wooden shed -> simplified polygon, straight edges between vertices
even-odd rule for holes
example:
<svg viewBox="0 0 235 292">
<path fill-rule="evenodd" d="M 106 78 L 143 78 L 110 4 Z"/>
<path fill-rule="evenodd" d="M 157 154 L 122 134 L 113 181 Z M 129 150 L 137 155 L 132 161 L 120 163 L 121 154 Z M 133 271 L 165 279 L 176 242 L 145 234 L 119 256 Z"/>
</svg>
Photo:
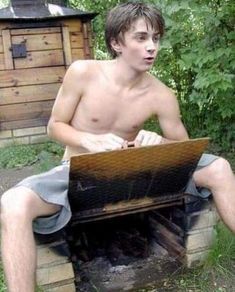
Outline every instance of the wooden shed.
<svg viewBox="0 0 235 292">
<path fill-rule="evenodd" d="M 14 143 L 21 144 L 27 144 L 45 141 L 46 137 L 46 127 L 54 100 L 61 83 L 67 67 L 75 60 L 92 58 L 92 42 L 91 21 L 96 14 L 50 4 L 46 1 L 39 0 L 35 1 L 27 0 L 12 0 L 10 6 L 0 10 L 0 147 L 6 146 Z"/>
</svg>

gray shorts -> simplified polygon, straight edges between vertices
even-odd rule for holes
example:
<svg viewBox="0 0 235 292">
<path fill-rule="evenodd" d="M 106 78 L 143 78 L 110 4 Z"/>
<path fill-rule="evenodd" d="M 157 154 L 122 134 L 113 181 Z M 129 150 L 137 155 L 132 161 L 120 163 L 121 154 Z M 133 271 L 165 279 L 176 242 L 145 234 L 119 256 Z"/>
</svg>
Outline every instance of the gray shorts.
<svg viewBox="0 0 235 292">
<path fill-rule="evenodd" d="M 69 221 L 71 217 L 71 211 L 67 195 L 68 190 L 69 174 L 69 163 L 67 162 L 61 165 L 54 168 L 47 172 L 38 175 L 34 175 L 27 178 L 18 183 L 15 187 L 22 186 L 26 187 L 32 190 L 40 196 L 40 198 L 49 203 L 57 204 L 61 206 L 61 210 L 57 213 L 51 216 L 45 217 L 39 217 L 33 221 L 33 228 L 36 233 L 47 234 L 55 232 L 63 228 Z M 187 193 L 205 198 L 206 198 L 211 194 L 209 190 L 204 188 L 197 188 L 194 183 L 192 179 L 188 183 L 186 190 Z M 214 155 L 208 154 L 203 154 L 201 158 L 198 163 L 197 170 L 202 168 L 208 165 L 219 157 Z"/>
</svg>

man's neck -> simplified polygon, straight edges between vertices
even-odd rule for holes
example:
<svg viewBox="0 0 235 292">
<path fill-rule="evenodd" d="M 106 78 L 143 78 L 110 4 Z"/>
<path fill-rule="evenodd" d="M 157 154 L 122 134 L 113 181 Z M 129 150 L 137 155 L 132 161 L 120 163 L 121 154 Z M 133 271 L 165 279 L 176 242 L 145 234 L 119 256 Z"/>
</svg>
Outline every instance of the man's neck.
<svg viewBox="0 0 235 292">
<path fill-rule="evenodd" d="M 138 84 L 140 84 L 145 77 L 146 72 L 138 72 L 126 64 L 122 59 L 118 58 L 112 61 L 111 72 L 113 80 L 115 84 L 123 88 L 131 89 L 137 85 Z"/>
</svg>

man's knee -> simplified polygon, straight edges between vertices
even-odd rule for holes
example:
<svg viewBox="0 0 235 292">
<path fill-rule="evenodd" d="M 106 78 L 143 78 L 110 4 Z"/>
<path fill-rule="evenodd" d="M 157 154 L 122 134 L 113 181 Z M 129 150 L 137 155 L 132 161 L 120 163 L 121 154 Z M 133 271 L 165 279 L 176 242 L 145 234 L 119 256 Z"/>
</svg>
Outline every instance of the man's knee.
<svg viewBox="0 0 235 292">
<path fill-rule="evenodd" d="M 221 158 L 216 159 L 213 163 L 210 164 L 208 168 L 209 170 L 209 174 L 211 177 L 212 178 L 219 181 L 222 179 L 226 179 L 228 175 L 232 172 L 229 162 L 225 159 L 220 157 Z"/>
<path fill-rule="evenodd" d="M 32 212 L 29 211 L 32 210 L 33 201 L 32 196 L 30 193 L 25 190 L 23 191 L 16 188 L 7 191 L 2 195 L 1 200 L 1 221 L 8 220 L 18 219 L 23 218 L 33 219 L 32 216 Z"/>
<path fill-rule="evenodd" d="M 217 186 L 222 186 L 228 180 L 233 176 L 231 168 L 229 162 L 223 158 L 220 157 L 207 166 L 199 170 L 194 173 L 194 179 L 197 185 L 200 186 L 206 187 L 210 189 Z"/>
<path fill-rule="evenodd" d="M 205 171 L 204 176 L 205 174 L 211 186 L 212 185 L 217 185 L 215 184 L 222 185 L 231 177 L 232 171 L 229 162 L 225 159 L 220 157 L 214 161 L 207 167 L 206 166 Z"/>
</svg>

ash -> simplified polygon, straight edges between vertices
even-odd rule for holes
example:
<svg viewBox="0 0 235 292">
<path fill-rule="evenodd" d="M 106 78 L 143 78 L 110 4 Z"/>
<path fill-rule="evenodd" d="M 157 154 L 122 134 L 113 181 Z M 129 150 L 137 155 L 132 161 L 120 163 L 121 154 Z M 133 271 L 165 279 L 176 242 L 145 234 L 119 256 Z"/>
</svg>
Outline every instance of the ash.
<svg viewBox="0 0 235 292">
<path fill-rule="evenodd" d="M 85 224 L 75 228 L 73 231 L 78 239 L 72 248 L 77 281 L 77 291 L 86 292 L 98 291 L 103 292 L 130 291 L 142 288 L 151 285 L 164 279 L 168 275 L 176 271 L 179 265 L 175 258 L 170 256 L 166 250 L 157 243 L 155 239 L 151 236 L 147 215 L 141 214 L 137 215 L 127 216 L 115 219 Z"/>
</svg>

